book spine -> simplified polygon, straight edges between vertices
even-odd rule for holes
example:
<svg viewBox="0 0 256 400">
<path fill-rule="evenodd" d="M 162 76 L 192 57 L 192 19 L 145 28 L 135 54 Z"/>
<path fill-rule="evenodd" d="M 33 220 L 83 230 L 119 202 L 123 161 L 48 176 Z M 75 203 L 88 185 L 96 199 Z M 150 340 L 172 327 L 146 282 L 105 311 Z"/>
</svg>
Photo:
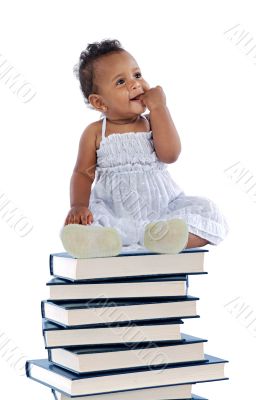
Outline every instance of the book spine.
<svg viewBox="0 0 256 400">
<path fill-rule="evenodd" d="M 51 363 L 52 361 L 52 357 L 51 350 L 49 349 L 47 350 L 48 354 L 48 359 Z"/>
<path fill-rule="evenodd" d="M 53 275 L 53 256 L 54 255 L 50 254 L 49 259 L 49 263 L 50 275 Z"/>
<path fill-rule="evenodd" d="M 46 350 L 48 348 L 46 338 L 45 331 L 43 331 L 43 334 L 44 346 Z"/>
<path fill-rule="evenodd" d="M 56 393 L 56 391 L 52 389 L 51 389 L 53 396 L 55 400 L 58 400 Z"/>
<path fill-rule="evenodd" d="M 189 285 L 189 275 L 186 275 L 186 295 L 188 295 Z"/>
<path fill-rule="evenodd" d="M 42 317 L 42 332 L 44 343 L 45 349 L 47 345 L 46 340 L 45 329 L 44 324 L 44 320 Z M 41 309 L 41 315 L 42 313 L 42 307 Z"/>
<path fill-rule="evenodd" d="M 44 301 L 41 301 L 41 314 L 42 318 L 45 318 L 44 303 Z"/>
<path fill-rule="evenodd" d="M 26 361 L 25 366 L 25 370 L 27 378 L 28 377 L 30 377 L 30 362 L 28 361 Z"/>
</svg>

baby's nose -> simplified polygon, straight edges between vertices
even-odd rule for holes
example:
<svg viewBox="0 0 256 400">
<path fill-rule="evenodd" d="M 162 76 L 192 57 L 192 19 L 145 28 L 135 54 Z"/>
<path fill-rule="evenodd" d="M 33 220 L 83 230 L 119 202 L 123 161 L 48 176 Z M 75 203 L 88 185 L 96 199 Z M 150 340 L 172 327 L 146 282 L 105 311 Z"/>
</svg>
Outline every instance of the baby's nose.
<svg viewBox="0 0 256 400">
<path fill-rule="evenodd" d="M 138 89 L 136 88 L 140 87 L 140 84 L 138 80 L 136 80 L 132 79 L 128 81 L 127 84 L 128 89 L 131 90 Z"/>
</svg>

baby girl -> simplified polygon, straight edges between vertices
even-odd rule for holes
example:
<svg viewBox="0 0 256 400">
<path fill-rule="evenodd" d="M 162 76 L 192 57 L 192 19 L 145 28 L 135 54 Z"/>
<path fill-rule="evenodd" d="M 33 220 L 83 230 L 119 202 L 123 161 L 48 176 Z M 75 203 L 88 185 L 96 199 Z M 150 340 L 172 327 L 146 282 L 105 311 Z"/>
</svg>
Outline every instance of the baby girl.
<svg viewBox="0 0 256 400">
<path fill-rule="evenodd" d="M 108 257 L 120 254 L 123 246 L 139 245 L 153 252 L 176 254 L 186 248 L 199 247 L 209 244 L 217 245 L 224 239 L 228 231 L 227 222 L 215 203 L 208 198 L 195 196 L 187 196 L 184 192 L 173 180 L 167 168 L 167 164 L 175 163 L 181 151 L 181 142 L 166 103 L 165 94 L 161 86 L 151 87 L 146 81 L 134 57 L 122 47 L 118 40 L 103 40 L 102 42 L 89 44 L 81 54 L 76 70 L 86 103 L 101 113 L 102 117 L 85 128 L 80 140 L 78 155 L 71 180 L 70 191 L 71 208 L 65 220 L 60 235 L 65 250 L 74 257 L 81 258 Z"/>
</svg>

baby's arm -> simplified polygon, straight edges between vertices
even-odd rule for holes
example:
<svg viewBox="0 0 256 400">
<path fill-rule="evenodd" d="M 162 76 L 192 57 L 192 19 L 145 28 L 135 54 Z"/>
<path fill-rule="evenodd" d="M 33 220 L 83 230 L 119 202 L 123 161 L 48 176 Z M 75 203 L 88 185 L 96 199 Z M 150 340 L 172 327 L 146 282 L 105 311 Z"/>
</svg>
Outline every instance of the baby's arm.
<svg viewBox="0 0 256 400">
<path fill-rule="evenodd" d="M 91 191 L 91 187 L 95 177 L 96 159 L 96 143 L 95 130 L 91 124 L 84 131 L 80 139 L 77 159 L 70 182 L 70 202 L 71 208 L 65 220 L 65 225 L 70 223 L 85 224 L 89 223 L 93 221 L 93 216 L 88 208 Z"/>
<path fill-rule="evenodd" d="M 153 140 L 156 153 L 160 161 L 167 163 L 171 163 L 175 162 L 178 158 L 181 151 L 181 144 L 179 136 L 171 117 L 169 110 L 166 103 L 165 95 L 163 89 L 159 86 L 148 90 L 141 96 L 142 100 L 150 111 L 149 117 L 152 131 L 153 133 Z"/>
</svg>

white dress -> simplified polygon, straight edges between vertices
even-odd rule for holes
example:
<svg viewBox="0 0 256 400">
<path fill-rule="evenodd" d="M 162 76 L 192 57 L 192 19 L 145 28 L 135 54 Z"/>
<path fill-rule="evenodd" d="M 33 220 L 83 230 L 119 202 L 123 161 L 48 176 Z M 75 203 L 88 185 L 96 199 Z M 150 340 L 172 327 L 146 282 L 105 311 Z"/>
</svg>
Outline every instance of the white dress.
<svg viewBox="0 0 256 400">
<path fill-rule="evenodd" d="M 102 139 L 97 154 L 97 161 L 95 179 L 92 186 L 89 207 L 93 215 L 94 221 L 90 226 L 103 226 L 116 228 L 122 238 L 122 245 L 138 248 L 143 248 L 144 229 L 146 224 L 153 221 L 177 218 L 182 218 L 187 222 L 190 232 L 208 240 L 211 244 L 216 245 L 224 239 L 228 232 L 227 222 L 216 205 L 209 199 L 204 197 L 190 196 L 185 195 L 184 191 L 175 183 L 171 177 L 166 164 L 159 160 L 154 149 L 152 131 L 144 132 L 115 133 L 105 136 L 106 124 L 106 118 L 104 116 L 102 126 Z"/>
</svg>

